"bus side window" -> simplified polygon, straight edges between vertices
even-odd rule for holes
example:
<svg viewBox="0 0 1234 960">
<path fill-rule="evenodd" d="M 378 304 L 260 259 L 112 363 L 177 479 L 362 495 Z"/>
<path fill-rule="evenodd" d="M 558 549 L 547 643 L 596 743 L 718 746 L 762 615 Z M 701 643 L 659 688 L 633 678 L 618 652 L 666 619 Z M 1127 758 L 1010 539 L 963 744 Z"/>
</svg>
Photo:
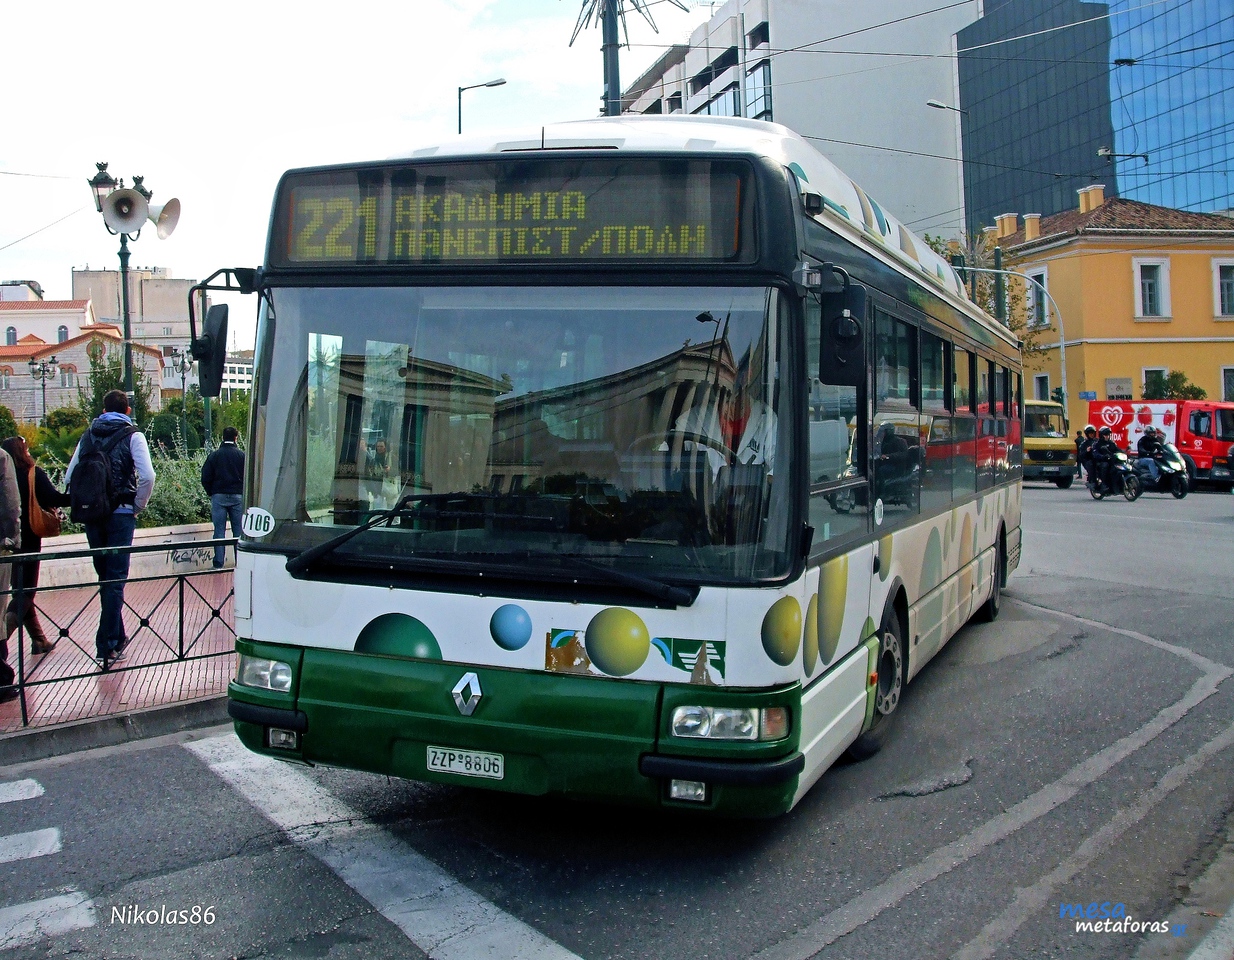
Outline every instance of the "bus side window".
<svg viewBox="0 0 1234 960">
<path fill-rule="evenodd" d="M 866 428 L 863 404 L 858 401 L 864 391 L 858 386 L 824 383 L 813 360 L 819 356 L 821 320 L 821 307 L 812 296 L 804 299 L 808 394 L 806 398 L 809 453 L 808 466 L 810 488 L 809 523 L 814 529 L 813 543 L 816 552 L 832 541 L 850 538 L 866 532 L 869 497 L 864 481 L 866 466 L 864 437 Z"/>
<path fill-rule="evenodd" d="M 923 330 L 920 334 L 920 374 L 922 415 L 920 432 L 924 446 L 921 498 L 923 513 L 930 514 L 940 512 L 949 506 L 952 496 L 952 433 L 947 401 L 948 370 L 950 345 L 934 335 Z"/>
<path fill-rule="evenodd" d="M 974 396 L 972 392 L 974 360 L 972 353 L 957 346 L 954 351 L 952 442 L 953 460 L 953 500 L 965 500 L 976 491 L 976 453 L 977 435 L 973 407 Z"/>
<path fill-rule="evenodd" d="M 921 443 L 918 397 L 920 393 L 917 364 L 918 332 L 917 327 L 876 310 L 875 382 L 877 398 L 872 456 L 875 464 L 874 496 L 881 500 L 892 521 L 920 512 L 920 487 L 924 450 Z"/>
</svg>

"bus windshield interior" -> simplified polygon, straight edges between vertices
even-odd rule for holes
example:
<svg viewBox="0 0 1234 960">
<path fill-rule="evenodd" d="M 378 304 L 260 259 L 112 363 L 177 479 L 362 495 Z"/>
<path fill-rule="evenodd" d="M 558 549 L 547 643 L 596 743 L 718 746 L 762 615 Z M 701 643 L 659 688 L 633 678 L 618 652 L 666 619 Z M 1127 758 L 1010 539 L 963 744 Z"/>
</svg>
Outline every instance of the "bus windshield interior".
<svg viewBox="0 0 1234 960">
<path fill-rule="evenodd" d="M 296 551 L 322 542 L 409 498 L 397 518 L 354 537 L 330 556 L 334 564 L 443 558 L 532 573 L 572 557 L 634 573 L 695 582 L 731 582 L 781 576 L 787 571 L 789 418 L 781 416 L 784 306 L 777 290 L 761 287 L 280 288 L 273 290 L 259 330 L 255 442 L 261 446 L 255 501 L 277 521 L 267 544 Z"/>
</svg>

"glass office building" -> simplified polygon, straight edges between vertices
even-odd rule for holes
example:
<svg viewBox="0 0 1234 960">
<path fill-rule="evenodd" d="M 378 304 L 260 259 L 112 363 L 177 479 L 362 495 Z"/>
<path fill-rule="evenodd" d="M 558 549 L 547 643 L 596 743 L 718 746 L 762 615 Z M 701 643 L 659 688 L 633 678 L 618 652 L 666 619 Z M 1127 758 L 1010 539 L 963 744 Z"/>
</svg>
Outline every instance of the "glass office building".
<svg viewBox="0 0 1234 960">
<path fill-rule="evenodd" d="M 1107 196 L 1118 196 L 1185 210 L 1212 212 L 1234 208 L 1230 180 L 1234 156 L 1234 7 L 1226 0 L 1115 0 L 1109 3 L 1086 3 L 1075 0 L 987 0 L 982 18 L 956 34 L 967 228 L 973 234 L 1005 212 L 1052 214 L 1077 207 L 1076 190 L 1091 183 L 1104 183 Z"/>
</svg>

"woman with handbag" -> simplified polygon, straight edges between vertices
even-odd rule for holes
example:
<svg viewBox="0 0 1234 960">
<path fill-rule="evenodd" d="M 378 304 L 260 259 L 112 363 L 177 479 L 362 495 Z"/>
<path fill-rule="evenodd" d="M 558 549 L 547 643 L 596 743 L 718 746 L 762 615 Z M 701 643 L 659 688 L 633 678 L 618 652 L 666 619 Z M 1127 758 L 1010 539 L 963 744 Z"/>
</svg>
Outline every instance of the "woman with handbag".
<svg viewBox="0 0 1234 960">
<path fill-rule="evenodd" d="M 61 518 L 54 509 L 70 505 L 71 498 L 57 490 L 47 475 L 34 461 L 24 438 L 17 436 L 0 441 L 0 446 L 10 454 L 16 468 L 16 476 L 21 505 L 21 542 L 16 556 L 30 555 L 34 558 L 14 561 L 12 574 L 13 600 L 3 622 L 6 641 L 22 623 L 31 639 L 31 655 L 47 654 L 55 647 L 57 640 L 47 640 L 33 604 L 38 582 L 40 561 L 36 558 L 41 551 L 42 538 L 60 535 Z"/>
</svg>

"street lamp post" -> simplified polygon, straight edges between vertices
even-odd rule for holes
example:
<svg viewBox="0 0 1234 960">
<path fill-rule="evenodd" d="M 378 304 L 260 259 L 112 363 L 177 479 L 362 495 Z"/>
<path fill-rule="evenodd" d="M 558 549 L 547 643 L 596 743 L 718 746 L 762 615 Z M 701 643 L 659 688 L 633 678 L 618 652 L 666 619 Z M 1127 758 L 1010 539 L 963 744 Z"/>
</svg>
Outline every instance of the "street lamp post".
<svg viewBox="0 0 1234 960">
<path fill-rule="evenodd" d="M 179 373 L 182 384 L 181 397 L 181 417 L 182 437 L 185 447 L 185 452 L 188 453 L 187 394 L 186 383 L 187 377 L 193 366 L 193 361 L 186 351 L 182 352 L 178 347 L 172 347 L 172 370 Z"/>
<path fill-rule="evenodd" d="M 965 266 L 957 269 L 981 273 L 1000 275 L 1016 276 L 1030 284 L 1044 296 L 1052 308 L 1059 328 L 1060 377 L 1065 411 L 1068 396 L 1067 391 L 1067 383 L 1064 327 L 1062 313 L 1054 299 L 1042 283 L 1035 278 L 1018 271 Z"/>
<path fill-rule="evenodd" d="M 32 379 L 42 384 L 42 417 L 45 418 L 47 414 L 47 401 L 46 397 L 47 381 L 57 376 L 58 372 L 58 361 L 54 355 L 49 358 L 41 360 L 30 359 L 28 365 Z"/>
<path fill-rule="evenodd" d="M 165 240 L 174 230 L 180 214 L 180 203 L 175 197 L 162 206 L 151 206 L 149 202 L 154 194 L 144 186 L 143 177 L 133 176 L 133 188 L 125 188 L 123 180 L 118 181 L 107 172 L 107 162 L 96 163 L 97 173 L 88 182 L 94 195 L 97 212 L 102 214 L 109 233 L 120 236 L 119 260 L 120 264 L 121 307 L 124 345 L 123 363 L 124 389 L 132 407 L 134 395 L 128 278 L 129 254 L 128 243 L 130 239 L 136 241 L 147 218 L 155 223 L 158 237 Z"/>
<path fill-rule="evenodd" d="M 458 132 L 461 136 L 462 130 L 462 95 L 464 91 L 485 87 L 495 87 L 503 85 L 507 82 L 504 78 L 498 78 L 487 82 L 465 86 L 458 87 Z"/>
<path fill-rule="evenodd" d="M 927 106 L 937 109 L 953 111 L 957 113 L 966 115 L 968 111 L 958 107 L 944 103 L 935 99 L 931 99 L 926 101 Z"/>
</svg>

